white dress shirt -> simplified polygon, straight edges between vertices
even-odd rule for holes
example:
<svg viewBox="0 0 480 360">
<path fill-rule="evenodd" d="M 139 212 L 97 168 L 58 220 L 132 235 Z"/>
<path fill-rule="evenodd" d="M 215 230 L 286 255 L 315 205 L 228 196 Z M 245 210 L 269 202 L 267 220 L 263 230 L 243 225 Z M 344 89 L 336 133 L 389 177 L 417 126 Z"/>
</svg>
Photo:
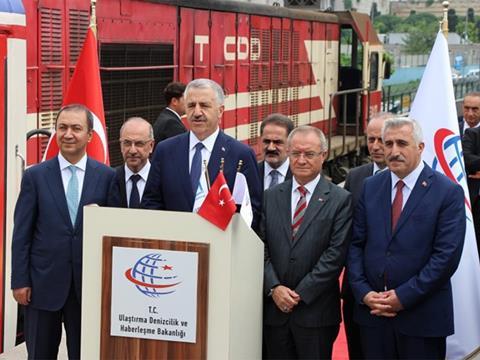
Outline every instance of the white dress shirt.
<svg viewBox="0 0 480 360">
<path fill-rule="evenodd" d="M 72 165 L 76 166 L 76 174 L 78 181 L 78 197 L 79 195 L 78 201 L 80 202 L 82 192 L 83 188 L 83 184 L 86 170 L 87 157 L 86 153 L 76 164 L 71 164 L 68 160 L 67 161 L 59 151 L 58 158 L 59 164 L 61 172 L 62 180 L 63 185 L 65 194 L 67 193 L 67 189 L 72 173 L 68 167 Z"/>
<path fill-rule="evenodd" d="M 298 187 L 301 185 L 296 181 L 295 177 L 292 177 L 292 183 L 291 206 L 291 213 L 292 223 L 293 221 L 296 206 L 301 196 Z M 306 203 L 307 209 L 310 200 L 317 185 L 320 179 L 321 174 L 318 174 L 317 177 L 308 183 L 303 186 L 307 189 L 306 198 Z"/>
<path fill-rule="evenodd" d="M 132 180 L 129 178 L 133 175 L 136 174 L 140 175 L 141 178 L 137 181 L 137 187 L 140 201 L 142 200 L 143 194 L 150 169 L 151 165 L 149 159 L 141 170 L 137 173 L 131 171 L 126 164 L 124 166 L 125 172 L 125 176 L 126 194 L 128 207 L 130 205 L 129 202 L 133 184 Z"/>
<path fill-rule="evenodd" d="M 419 165 L 409 174 L 405 178 L 401 179 L 405 185 L 402 190 L 403 200 L 402 207 L 402 211 L 417 181 L 421 172 L 423 171 L 424 165 L 423 161 L 420 161 Z M 391 171 L 392 190 L 391 188 L 391 202 L 393 203 L 396 193 L 396 185 L 400 178 Z"/>
<path fill-rule="evenodd" d="M 285 181 L 286 177 L 289 167 L 289 158 L 287 158 L 285 162 L 276 169 L 278 172 L 278 184 L 279 184 Z M 271 178 L 270 173 L 274 169 L 267 163 L 269 162 L 264 161 L 264 189 L 268 189 L 272 180 L 272 176 Z"/>
</svg>

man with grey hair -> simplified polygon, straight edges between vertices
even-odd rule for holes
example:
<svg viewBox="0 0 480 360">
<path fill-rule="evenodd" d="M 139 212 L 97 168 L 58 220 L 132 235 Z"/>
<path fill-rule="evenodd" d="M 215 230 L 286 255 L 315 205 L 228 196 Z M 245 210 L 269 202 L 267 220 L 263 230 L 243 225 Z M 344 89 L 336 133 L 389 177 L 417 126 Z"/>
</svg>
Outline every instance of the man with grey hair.
<svg viewBox="0 0 480 360">
<path fill-rule="evenodd" d="M 354 206 L 355 206 L 362 193 L 365 179 L 378 173 L 386 168 L 386 165 L 381 131 L 385 121 L 393 117 L 392 113 L 377 113 L 369 122 L 366 129 L 367 145 L 372 162 L 360 166 L 353 169 L 349 172 L 345 181 L 344 189 L 351 192 Z M 354 298 L 348 282 L 348 270 L 347 267 L 342 280 L 343 316 L 348 346 L 349 358 L 359 360 L 364 358 L 361 350 L 360 329 L 353 319 Z"/>
<path fill-rule="evenodd" d="M 386 120 L 382 132 L 387 170 L 367 179 L 354 214 L 353 238 L 348 257 L 349 281 L 356 300 L 354 319 L 361 327 L 362 349 L 366 359 L 397 359 L 401 358 L 444 359 L 446 351 L 446 337 L 454 333 L 452 290 L 450 280 L 458 265 L 462 251 L 466 224 L 463 189 L 443 175 L 434 171 L 420 159 L 424 147 L 421 128 L 416 121 L 405 117 Z"/>
<path fill-rule="evenodd" d="M 337 336 L 341 319 L 340 310 L 340 294 L 338 278 L 344 264 L 351 232 L 352 216 L 351 194 L 329 182 L 321 173 L 322 166 L 327 154 L 327 143 L 321 130 L 310 126 L 300 126 L 291 132 L 287 141 L 292 179 L 286 181 L 265 191 L 260 232 L 265 244 L 264 292 L 266 297 L 264 303 L 264 334 L 268 357 L 274 359 L 327 359 L 331 358 L 333 342 Z"/>
<path fill-rule="evenodd" d="M 197 79 L 190 82 L 185 89 L 186 117 L 190 126 L 189 132 L 164 140 L 157 145 L 152 161 L 151 173 L 147 182 L 142 203 L 143 208 L 153 209 L 190 212 L 198 210 L 208 190 L 207 177 L 203 175 L 208 172 L 208 178 L 213 184 L 220 170 L 223 161 L 223 172 L 230 190 L 232 192 L 239 162 L 242 162 L 241 172 L 245 175 L 250 193 L 254 216 L 253 227 L 257 226 L 261 202 L 261 185 L 256 163 L 255 155 L 252 149 L 221 131 L 219 126 L 224 110 L 224 100 L 225 96 L 222 88 L 214 81 L 207 79 Z"/>
<path fill-rule="evenodd" d="M 116 176 L 111 188 L 109 196 L 109 206 L 129 208 L 139 208 L 147 179 L 149 175 L 150 165 L 149 157 L 153 150 L 154 140 L 153 129 L 150 123 L 141 117 L 133 117 L 128 119 L 121 127 L 119 140 L 124 164 L 116 168 Z"/>
</svg>

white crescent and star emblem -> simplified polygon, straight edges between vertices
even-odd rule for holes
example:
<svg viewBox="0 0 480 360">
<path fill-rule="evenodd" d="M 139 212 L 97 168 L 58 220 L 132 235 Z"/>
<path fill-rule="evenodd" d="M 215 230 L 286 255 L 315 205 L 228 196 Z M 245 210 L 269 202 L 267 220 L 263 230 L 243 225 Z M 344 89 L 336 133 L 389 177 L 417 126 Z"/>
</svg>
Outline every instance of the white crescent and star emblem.
<svg viewBox="0 0 480 360">
<path fill-rule="evenodd" d="M 218 195 L 220 200 L 219 201 L 219 205 L 223 207 L 224 206 L 226 202 L 224 198 L 223 199 L 221 194 L 224 189 L 226 189 L 228 191 L 229 189 L 227 184 L 222 184 L 218 191 Z M 231 195 L 230 194 L 230 199 L 229 197 L 228 201 L 233 201 L 233 199 Z"/>
</svg>

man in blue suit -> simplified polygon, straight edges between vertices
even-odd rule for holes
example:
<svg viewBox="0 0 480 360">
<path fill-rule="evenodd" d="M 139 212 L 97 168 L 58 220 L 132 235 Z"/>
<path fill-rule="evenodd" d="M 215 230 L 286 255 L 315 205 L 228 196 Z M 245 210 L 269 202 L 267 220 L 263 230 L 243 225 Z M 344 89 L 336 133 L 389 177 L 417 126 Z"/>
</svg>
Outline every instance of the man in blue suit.
<svg viewBox="0 0 480 360">
<path fill-rule="evenodd" d="M 389 169 L 365 180 L 363 193 L 355 210 L 353 236 L 348 258 L 349 279 L 356 301 L 354 318 L 361 328 L 362 345 L 365 357 L 369 359 L 396 359 L 401 358 L 444 359 L 446 351 L 446 337 L 454 332 L 452 293 L 450 279 L 458 265 L 462 251 L 465 231 L 465 198 L 462 188 L 421 161 L 421 155 L 424 148 L 420 126 L 414 120 L 402 118 L 386 120 L 382 133 L 387 165 Z"/>
<path fill-rule="evenodd" d="M 165 140 L 159 143 L 155 149 L 149 177 L 145 189 L 142 201 L 142 208 L 189 212 L 198 210 L 208 190 L 208 186 L 205 174 L 205 163 L 207 168 L 208 177 L 211 183 L 215 181 L 223 158 L 224 166 L 223 171 L 230 190 L 232 192 L 239 161 L 243 162 L 241 169 L 247 180 L 254 215 L 253 228 L 258 222 L 260 211 L 262 185 L 259 177 L 255 155 L 249 147 L 227 135 L 218 128 L 224 109 L 224 94 L 222 88 L 214 81 L 207 79 L 196 79 L 188 84 L 185 91 L 186 113 L 187 119 L 190 126 L 190 131 Z"/>
<path fill-rule="evenodd" d="M 23 176 L 20 194 L 15 209 L 12 248 L 12 273 L 11 286 L 14 297 L 18 303 L 25 306 L 25 337 L 29 359 L 56 359 L 62 331 L 62 320 L 66 329 L 68 355 L 70 359 L 80 359 L 82 242 L 83 206 L 90 204 L 106 205 L 109 187 L 114 175 L 114 170 L 87 157 L 86 147 L 92 136 L 93 124 L 92 114 L 83 105 L 67 105 L 59 111 L 56 121 L 56 138 L 60 151 L 57 157 L 28 169 Z"/>
</svg>

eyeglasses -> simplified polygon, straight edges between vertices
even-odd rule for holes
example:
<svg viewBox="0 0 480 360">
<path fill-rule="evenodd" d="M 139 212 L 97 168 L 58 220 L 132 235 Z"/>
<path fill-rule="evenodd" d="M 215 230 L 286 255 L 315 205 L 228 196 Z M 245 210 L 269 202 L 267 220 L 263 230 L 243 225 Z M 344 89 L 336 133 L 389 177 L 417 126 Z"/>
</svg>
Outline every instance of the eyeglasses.
<svg viewBox="0 0 480 360">
<path fill-rule="evenodd" d="M 311 151 L 307 152 L 291 151 L 290 154 L 291 157 L 295 159 L 297 159 L 301 157 L 302 156 L 307 159 L 310 160 L 311 160 L 318 156 L 322 154 L 322 152 L 317 152 Z"/>
<path fill-rule="evenodd" d="M 122 146 L 129 148 L 133 146 L 135 146 L 135 148 L 143 148 L 152 141 L 151 139 L 147 140 L 142 140 L 144 141 L 138 140 L 140 141 L 134 141 L 125 139 L 121 139 L 119 140 Z"/>
</svg>

